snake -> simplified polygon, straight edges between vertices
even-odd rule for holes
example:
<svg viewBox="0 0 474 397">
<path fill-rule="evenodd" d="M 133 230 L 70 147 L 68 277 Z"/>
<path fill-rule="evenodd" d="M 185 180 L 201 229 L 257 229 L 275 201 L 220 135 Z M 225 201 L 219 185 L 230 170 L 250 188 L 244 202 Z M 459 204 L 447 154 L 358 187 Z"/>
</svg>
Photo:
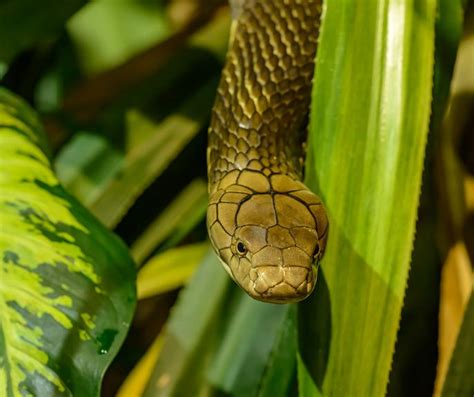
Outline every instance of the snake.
<svg viewBox="0 0 474 397">
<path fill-rule="evenodd" d="M 208 136 L 207 154 L 209 200 L 206 219 L 208 233 L 213 247 L 222 264 L 233 280 L 249 295 L 256 300 L 273 303 L 289 303 L 301 301 L 312 293 L 316 283 L 319 264 L 325 249 L 328 232 L 328 219 L 321 199 L 303 183 L 308 119 L 322 7 L 321 0 L 230 0 L 232 17 L 229 46 L 211 114 Z"/>
</svg>

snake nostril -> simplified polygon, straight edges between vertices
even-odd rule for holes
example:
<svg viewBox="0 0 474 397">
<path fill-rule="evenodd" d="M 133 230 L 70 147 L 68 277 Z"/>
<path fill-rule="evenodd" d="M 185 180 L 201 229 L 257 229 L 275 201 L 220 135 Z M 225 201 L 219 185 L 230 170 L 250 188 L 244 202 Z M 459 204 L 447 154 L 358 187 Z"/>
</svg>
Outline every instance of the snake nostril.
<svg viewBox="0 0 474 397">
<path fill-rule="evenodd" d="M 300 294 L 304 294 L 308 293 L 308 289 L 310 289 L 311 288 L 310 283 L 307 282 L 307 280 L 305 280 L 298 286 L 297 291 Z"/>
<path fill-rule="evenodd" d="M 314 268 L 306 268 L 297 266 L 291 267 L 285 267 L 269 265 L 266 265 L 251 269 L 250 274 L 252 296 L 264 301 L 276 303 L 293 302 L 299 301 L 309 295 L 313 290 L 315 283 L 315 277 Z"/>
<path fill-rule="evenodd" d="M 313 253 L 313 257 L 315 260 L 319 259 L 319 257 L 321 250 L 319 242 L 317 242 Z"/>
</svg>

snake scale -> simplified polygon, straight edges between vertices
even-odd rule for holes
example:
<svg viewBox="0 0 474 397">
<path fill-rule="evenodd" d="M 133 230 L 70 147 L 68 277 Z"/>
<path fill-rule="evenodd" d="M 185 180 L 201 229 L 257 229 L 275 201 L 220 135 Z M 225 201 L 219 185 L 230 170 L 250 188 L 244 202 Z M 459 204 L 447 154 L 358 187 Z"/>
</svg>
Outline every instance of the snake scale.
<svg viewBox="0 0 474 397">
<path fill-rule="evenodd" d="M 207 227 L 213 247 L 230 276 L 252 297 L 258 300 L 275 303 L 286 303 L 299 301 L 310 295 L 315 285 L 319 260 L 323 254 L 326 242 L 328 222 L 321 200 L 302 183 L 307 121 L 311 96 L 311 89 L 321 12 L 321 0 L 231 0 L 233 19 L 229 49 L 219 85 L 209 127 L 207 156 L 210 199 L 207 214 Z"/>
</svg>

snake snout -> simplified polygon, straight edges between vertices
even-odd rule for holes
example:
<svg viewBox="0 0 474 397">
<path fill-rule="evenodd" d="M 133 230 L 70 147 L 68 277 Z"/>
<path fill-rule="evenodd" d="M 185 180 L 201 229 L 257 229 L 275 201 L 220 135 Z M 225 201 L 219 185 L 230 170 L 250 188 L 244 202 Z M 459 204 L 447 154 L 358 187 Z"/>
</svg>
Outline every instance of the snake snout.
<svg viewBox="0 0 474 397">
<path fill-rule="evenodd" d="M 266 302 L 281 303 L 294 302 L 302 300 L 310 294 L 314 288 L 316 279 L 316 267 L 306 267 L 294 266 L 286 267 L 269 265 L 267 266 L 261 266 L 251 269 L 250 279 L 253 284 L 253 294 L 250 294 L 255 298 Z"/>
</svg>

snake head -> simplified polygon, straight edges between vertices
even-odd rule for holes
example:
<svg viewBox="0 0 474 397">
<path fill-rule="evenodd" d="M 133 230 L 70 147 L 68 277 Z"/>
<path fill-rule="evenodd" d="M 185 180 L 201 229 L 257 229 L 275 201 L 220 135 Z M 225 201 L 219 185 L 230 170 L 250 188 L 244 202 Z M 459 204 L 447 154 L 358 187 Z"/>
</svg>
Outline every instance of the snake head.
<svg viewBox="0 0 474 397">
<path fill-rule="evenodd" d="M 249 295 L 258 300 L 275 303 L 284 303 L 300 301 L 310 295 L 314 288 L 317 276 L 318 262 L 322 256 L 325 248 L 328 224 L 326 214 L 319 198 L 302 183 L 284 173 L 267 176 L 259 172 L 248 170 L 241 171 L 235 170 L 226 175 L 219 183 L 211 195 L 207 216 L 208 229 L 213 246 L 229 274 Z"/>
</svg>

